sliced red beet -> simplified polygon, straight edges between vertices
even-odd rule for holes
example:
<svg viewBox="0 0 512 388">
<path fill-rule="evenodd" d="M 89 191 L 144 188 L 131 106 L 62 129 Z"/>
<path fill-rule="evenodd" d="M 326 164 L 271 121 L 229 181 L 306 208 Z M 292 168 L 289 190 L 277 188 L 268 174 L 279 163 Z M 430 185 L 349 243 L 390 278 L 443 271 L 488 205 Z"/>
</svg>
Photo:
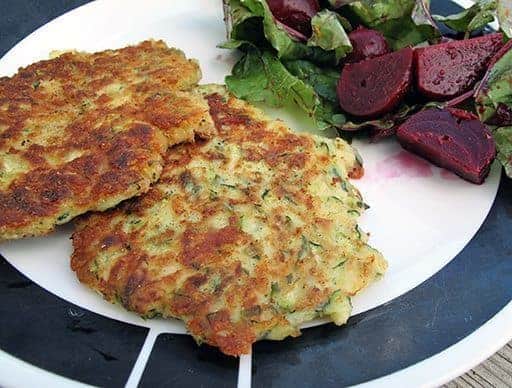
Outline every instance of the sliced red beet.
<svg viewBox="0 0 512 388">
<path fill-rule="evenodd" d="M 375 118 L 391 111 L 399 104 L 408 92 L 412 79 L 413 49 L 405 48 L 399 51 L 351 64 L 346 64 L 343 69 L 338 83 L 337 90 L 341 108 L 351 115 L 363 118 Z"/>
<path fill-rule="evenodd" d="M 283 24 L 295 30 L 308 37 L 312 35 L 311 20 L 314 15 L 319 12 L 320 8 L 318 0 L 267 0 L 270 9 L 275 18 Z"/>
<path fill-rule="evenodd" d="M 353 47 L 353 51 L 347 56 L 346 61 L 348 63 L 358 62 L 367 59 L 380 56 L 389 53 L 389 47 L 386 40 L 381 32 L 374 30 L 360 27 L 349 34 L 349 38 Z"/>
<path fill-rule="evenodd" d="M 415 49 L 415 61 L 418 89 L 421 94 L 430 99 L 441 100 L 451 99 L 471 89 L 484 73 L 492 57 L 502 46 L 502 34 L 496 33 L 476 38 L 445 43 Z"/>
<path fill-rule="evenodd" d="M 490 166 L 496 155 L 496 149 L 494 141 L 487 127 L 480 122 L 474 114 L 460 109 L 448 108 L 450 109 L 428 109 L 415 114 L 398 127 L 396 134 L 399 141 L 404 148 L 429 160 L 433 163 L 449 170 L 469 181 L 480 185 L 489 173 Z"/>
</svg>

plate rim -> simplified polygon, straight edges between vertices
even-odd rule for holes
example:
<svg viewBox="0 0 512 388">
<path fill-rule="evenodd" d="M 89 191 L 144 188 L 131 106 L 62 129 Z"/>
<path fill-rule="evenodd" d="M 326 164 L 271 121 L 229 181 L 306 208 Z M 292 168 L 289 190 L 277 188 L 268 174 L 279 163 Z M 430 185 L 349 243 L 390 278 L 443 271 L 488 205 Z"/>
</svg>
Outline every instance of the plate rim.
<svg viewBox="0 0 512 388">
<path fill-rule="evenodd" d="M 351 316 L 365 312 L 389 302 L 404 295 L 444 269 L 465 247 L 478 233 L 491 209 L 495 201 L 501 178 L 501 174 L 497 170 L 497 161 L 492 166 L 490 179 L 498 181 L 496 183 L 492 182 L 492 196 L 487 198 L 483 217 L 473 225 L 474 229 L 464 238 L 465 244 L 460 247 L 457 242 L 454 246 L 446 248 L 443 257 L 447 258 L 434 266 L 429 265 L 429 259 L 436 258 L 435 254 L 427 255 L 427 260 L 423 260 L 417 265 L 408 268 L 407 276 L 404 275 L 405 270 L 395 274 L 397 281 L 389 283 L 389 275 L 380 282 L 369 286 L 365 294 L 357 295 L 356 298 L 364 298 L 369 292 L 374 294 L 370 303 L 366 302 L 363 308 L 357 301 Z M 55 35 L 56 27 L 65 27 L 79 18 L 84 18 L 98 13 L 98 10 L 113 9 L 128 2 L 132 4 L 138 4 L 137 0 L 95 0 L 75 8 L 61 15 L 38 28 L 9 50 L 0 60 L 1 67 L 13 68 L 19 55 L 24 56 L 27 51 L 34 46 L 33 35 Z M 68 298 L 62 293 L 55 289 L 47 289 L 52 293 L 61 298 L 81 306 L 80 302 L 73 298 Z M 318 326 L 324 324 L 324 320 L 318 319 L 311 322 L 304 323 L 300 328 L 306 328 Z M 8 260 L 11 264 L 22 273 L 27 269 L 19 262 Z M 101 311 L 97 309 L 90 310 L 108 317 L 115 317 L 105 311 L 106 304 L 101 307 Z M 385 297 L 374 291 L 376 286 L 378 288 L 387 286 Z M 182 7 L 187 2 L 179 2 L 177 13 L 189 10 L 188 6 Z M 34 281 L 46 290 L 49 283 L 41 282 L 41 278 Z M 153 324 L 147 324 L 139 320 L 138 325 L 146 327 L 153 327 Z M 0 249 L 6 258 L 10 256 L 4 250 Z M 458 0 L 459 2 L 466 3 L 471 0 Z M 102 18 L 99 27 L 104 27 Z M 135 323 L 135 319 L 130 319 L 129 323 Z M 67 47 L 55 47 L 55 49 L 64 49 Z M 458 4 L 455 0 L 449 1 Z"/>
<path fill-rule="evenodd" d="M 448 348 L 428 358 L 410 366 L 379 378 L 357 385 L 357 387 L 388 387 L 399 382 L 403 384 L 406 377 L 406 383 L 421 386 L 437 386 L 461 374 L 486 359 L 512 339 L 512 301 L 507 304 L 494 316 L 477 329 Z M 13 371 L 7 365 L 14 365 L 19 364 L 24 370 L 34 369 L 34 378 L 40 374 L 47 375 L 53 385 L 66 387 L 79 385 L 84 386 L 88 385 L 56 374 L 28 363 L 7 353 L 0 349 L 0 370 Z M 38 33 L 49 24 L 65 17 L 70 13 L 86 7 L 90 7 L 99 3 L 106 3 L 106 0 L 96 0 L 76 7 L 53 19 L 36 29 L 19 41 L 1 57 L 3 58 L 7 56 L 27 39 Z M 476 343 L 479 347 L 479 356 L 475 354 L 471 361 L 464 362 L 460 367 L 460 359 L 456 359 L 453 355 L 458 353 L 462 349 L 474 349 Z M 436 365 L 436 371 L 442 370 L 436 379 L 432 379 L 426 383 L 420 371 Z M 471 0 L 449 0 L 466 8 L 472 4 Z M 5 383 L 14 385 L 13 381 L 18 383 L 21 379 L 11 380 L 8 372 L 2 375 L 6 376 Z M 501 336 L 491 335 L 496 328 L 506 334 Z M 483 340 L 501 338 L 502 340 L 489 343 Z M 482 353 L 482 343 L 489 344 Z M 478 233 L 482 225 L 481 224 L 471 239 Z M 442 271 L 447 264 L 436 272 Z M 491 207 L 494 202 L 497 192 L 496 192 Z M 429 276 L 421 282 L 428 280 Z"/>
</svg>

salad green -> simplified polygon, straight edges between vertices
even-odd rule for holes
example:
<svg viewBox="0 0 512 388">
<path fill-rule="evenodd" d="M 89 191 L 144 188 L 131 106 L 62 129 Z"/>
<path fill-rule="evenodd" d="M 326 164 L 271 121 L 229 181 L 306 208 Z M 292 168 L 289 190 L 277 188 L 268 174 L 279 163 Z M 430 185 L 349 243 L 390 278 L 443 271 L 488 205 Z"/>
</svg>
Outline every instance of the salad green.
<svg viewBox="0 0 512 388">
<path fill-rule="evenodd" d="M 453 30 L 458 32 L 465 33 L 465 39 L 472 33 L 481 30 L 488 24 L 492 22 L 497 18 L 501 30 L 508 38 L 512 38 L 512 0 L 477 0 L 474 5 L 469 8 L 458 13 L 446 16 L 434 15 L 434 19 L 443 23 Z"/>
<path fill-rule="evenodd" d="M 292 35 L 287 28 L 275 20 L 266 1 L 262 0 L 227 0 L 226 6 L 228 10 L 227 21 L 229 40 L 219 46 L 225 48 L 242 48 L 248 44 L 254 45 L 262 49 L 269 50 L 278 58 L 283 60 L 302 59 L 307 59 L 314 62 L 334 65 L 352 49 L 351 45 L 339 15 L 329 10 L 323 10 L 313 17 L 312 21 L 313 35 L 305 42 L 301 41 L 297 35 Z"/>
<path fill-rule="evenodd" d="M 408 46 L 426 46 L 439 43 L 442 37 L 436 22 L 442 23 L 466 39 L 471 34 L 481 30 L 489 23 L 496 19 L 505 38 L 512 38 L 512 0 L 477 0 L 472 7 L 452 15 L 445 16 L 431 15 L 428 0 L 327 0 L 320 2 L 320 10 L 310 18 L 311 34 L 307 36 L 275 19 L 268 0 L 224 0 L 225 16 L 228 38 L 220 47 L 240 50 L 242 55 L 225 81 L 228 88 L 234 95 L 250 102 L 260 102 L 276 107 L 287 105 L 297 106 L 313 119 L 318 129 L 336 128 L 342 131 L 369 129 L 370 134 L 376 138 L 387 136 L 410 116 L 427 107 L 452 106 L 452 102 L 436 102 L 409 96 L 393 111 L 379 117 L 366 120 L 350 116 L 340 108 L 336 89 L 345 58 L 354 50 L 349 33 L 360 26 L 381 32 L 393 52 Z M 512 112 L 512 50 L 496 63 L 485 90 L 480 87 L 476 100 L 477 111 L 484 122 L 496 116 L 496 110 Z M 512 151 L 512 124 L 497 126 L 494 132 L 499 153 L 498 158 L 505 165 L 508 175 L 512 174 Z M 473 95 L 469 91 L 452 101 L 466 101 Z"/>
<path fill-rule="evenodd" d="M 435 20 L 442 22 L 454 31 L 465 33 L 465 37 L 468 37 L 473 32 L 483 28 L 488 24 L 495 20 L 496 0 L 479 0 L 471 7 L 456 14 L 445 16 L 434 15 Z"/>
<path fill-rule="evenodd" d="M 357 21 L 365 26 L 382 32 L 388 41 L 393 50 L 398 50 L 409 45 L 412 46 L 428 41 L 435 42 L 440 37 L 440 33 L 431 16 L 430 17 L 429 3 L 425 1 L 405 0 L 375 1 L 368 0 L 366 1 L 356 1 L 348 5 L 349 11 L 355 13 Z"/>
<path fill-rule="evenodd" d="M 226 80 L 226 85 L 235 96 L 253 102 L 263 102 L 272 106 L 296 105 L 314 119 L 317 128 L 326 129 L 330 127 L 343 128 L 351 130 L 361 127 L 392 127 L 395 123 L 394 118 L 403 118 L 403 113 L 387 117 L 382 120 L 372 120 L 368 122 L 350 121 L 339 107 L 335 89 L 339 78 L 339 63 L 353 50 L 348 34 L 353 28 L 347 18 L 381 31 L 393 50 L 429 41 L 436 42 L 440 35 L 429 13 L 428 2 L 411 0 L 396 0 L 332 1 L 332 9 L 324 8 L 311 19 L 312 34 L 309 38 L 277 22 L 265 0 L 224 0 L 228 33 L 228 40 L 219 46 L 223 48 L 239 49 L 244 53 Z M 409 106 L 401 106 L 399 112 L 410 111 Z"/>
<path fill-rule="evenodd" d="M 504 165 L 507 176 L 512 177 L 512 50 L 509 50 L 498 60 L 490 70 L 482 82 L 482 86 L 478 89 L 475 99 L 476 109 L 482 122 L 489 123 L 492 127 L 498 153 L 497 158 Z"/>
</svg>

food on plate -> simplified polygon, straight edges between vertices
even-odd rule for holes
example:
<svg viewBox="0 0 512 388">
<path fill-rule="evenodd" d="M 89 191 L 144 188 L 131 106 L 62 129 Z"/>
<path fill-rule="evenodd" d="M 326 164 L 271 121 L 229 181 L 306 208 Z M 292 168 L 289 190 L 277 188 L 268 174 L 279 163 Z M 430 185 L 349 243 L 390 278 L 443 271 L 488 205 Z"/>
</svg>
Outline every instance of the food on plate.
<svg viewBox="0 0 512 388">
<path fill-rule="evenodd" d="M 487 71 L 475 93 L 476 110 L 480 118 L 484 122 L 500 126 L 508 125 L 512 125 L 512 40 L 509 40 L 493 58 Z"/>
<path fill-rule="evenodd" d="M 480 33 L 490 22 L 496 22 L 501 32 L 509 38 L 512 38 L 512 0 L 476 0 L 472 6 L 454 14 L 445 16 L 433 15 L 434 19 L 443 23 L 453 30 L 459 32 L 465 32 L 464 38 L 468 38 L 471 34 Z"/>
<path fill-rule="evenodd" d="M 403 0 L 349 1 L 331 0 L 321 3 L 315 15 L 312 10 L 303 21 L 310 20 L 313 33 L 309 38 L 266 14 L 267 0 L 242 1 L 236 0 L 224 0 L 228 40 L 221 47 L 241 50 L 242 56 L 225 81 L 229 90 L 238 97 L 251 102 L 261 102 L 274 106 L 295 105 L 308 115 L 319 130 L 335 127 L 341 137 L 353 137 L 346 132 L 359 131 L 373 142 L 394 136 L 398 127 L 408 118 L 425 109 L 462 107 L 478 114 L 481 120 L 490 126 L 491 134 L 498 140 L 498 158 L 505 167 L 507 174 L 512 175 L 512 166 L 509 161 L 512 150 L 509 144 L 512 115 L 512 99 L 508 98 L 509 87 L 496 81 L 497 88 L 483 90 L 496 61 L 511 50 L 510 42 L 512 25 L 510 0 L 477 1 L 472 7 L 455 14 L 446 16 L 431 15 L 428 1 Z M 442 36 L 434 18 L 461 34 Z M 484 27 L 493 20 L 498 21 L 499 31 L 491 34 Z M 408 60 L 413 50 L 413 70 L 408 69 Z M 336 21 L 329 25 L 325 20 Z M 477 161 L 480 155 L 472 155 Z M 471 106 L 476 101 L 476 110 Z M 479 180 L 473 176 L 470 180 Z"/>
<path fill-rule="evenodd" d="M 113 207 L 122 201 L 147 191 L 151 183 L 157 180 L 162 170 L 163 157 L 170 144 L 193 140 L 195 135 L 206 138 L 215 131 L 204 100 L 196 93 L 183 91 L 196 85 L 202 74 L 196 61 L 187 59 L 181 51 L 167 47 L 162 41 L 147 41 L 134 46 L 91 54 L 78 52 L 69 52 L 52 59 L 38 62 L 21 69 L 14 76 L 0 78 L 0 240 L 11 239 L 45 234 L 78 215 L 91 210 L 103 210 Z"/>
<path fill-rule="evenodd" d="M 295 105 L 313 119 L 315 125 L 320 129 L 334 128 L 343 129 L 346 123 L 353 121 L 341 108 L 336 96 L 336 88 L 340 75 L 340 68 L 346 63 L 351 61 L 351 53 L 359 51 L 357 35 L 354 31 L 358 26 L 378 31 L 384 36 L 389 48 L 395 51 L 406 47 L 437 41 L 440 34 L 430 18 L 427 5 L 423 2 L 413 0 L 395 1 L 384 0 L 347 2 L 335 0 L 319 2 L 321 8 L 311 19 L 312 36 L 308 37 L 278 21 L 270 11 L 269 2 L 265 0 L 242 1 L 238 0 L 224 0 L 225 19 L 228 40 L 221 47 L 240 50 L 242 54 L 230 75 L 226 77 L 226 84 L 233 94 L 250 102 L 263 102 L 272 106 Z M 309 76 L 311 67 L 318 69 L 319 77 Z M 352 31 L 356 38 L 352 43 L 349 36 Z M 296 72 L 299 60 L 302 70 Z M 338 73 L 332 81 L 331 72 Z M 369 50 L 368 44 L 362 48 Z"/>
<path fill-rule="evenodd" d="M 317 0 L 268 0 L 269 7 L 274 17 L 280 22 L 288 27 L 300 32 L 302 34 L 307 37 L 312 34 L 311 21 L 312 17 L 321 9 Z"/>
<path fill-rule="evenodd" d="M 368 29 L 363 27 L 359 27 L 349 34 L 349 36 L 353 50 L 348 55 L 345 61 L 346 63 L 357 62 L 389 53 L 389 47 L 387 42 L 382 33 L 376 30 Z"/>
<path fill-rule="evenodd" d="M 391 111 L 403 100 L 410 87 L 412 79 L 413 51 L 410 47 L 398 51 L 355 63 L 346 64 L 342 70 L 337 89 L 337 93 L 341 108 L 346 112 L 352 115 L 364 118 L 375 118 Z"/>
<path fill-rule="evenodd" d="M 282 122 L 268 119 L 258 109 L 229 95 L 221 86 L 207 86 L 203 90 L 218 132 L 211 140 L 177 146 L 168 151 L 160 180 L 146 194 L 123 203 L 115 209 L 86 216 L 79 221 L 72 238 L 74 248 L 71 265 L 81 282 L 103 294 L 105 298 L 145 317 L 163 316 L 182 319 L 195 339 L 218 347 L 226 354 L 235 355 L 249 353 L 253 342 L 262 339 L 279 339 L 300 334 L 299 324 L 322 316 L 340 325 L 346 322 L 351 312 L 350 298 L 385 272 L 387 264 L 381 254 L 367 244 L 367 235 L 358 228 L 357 220 L 366 207 L 359 192 L 347 178 L 361 174 L 362 168 L 351 146 L 342 140 L 294 133 Z"/>
<path fill-rule="evenodd" d="M 507 175 L 512 178 L 512 39 L 504 47 L 495 57 L 490 68 L 475 93 L 476 110 L 480 118 L 483 122 L 489 123 L 492 128 L 498 152 L 497 158 L 502 164 Z"/>
<path fill-rule="evenodd" d="M 464 110 L 450 108 L 448 109 L 428 109 L 415 114 L 397 128 L 396 136 L 403 147 L 426 158 L 439 166 L 447 168 L 465 179 L 477 184 L 481 184 L 489 172 L 490 166 L 496 155 L 496 147 L 491 133 L 486 126 L 479 121 L 477 116 Z"/>
<path fill-rule="evenodd" d="M 415 61 L 418 91 L 423 95 L 434 100 L 442 100 L 455 97 L 471 89 L 474 85 L 483 75 L 491 59 L 502 46 L 503 34 L 495 33 L 476 38 L 439 44 L 415 49 Z"/>
<path fill-rule="evenodd" d="M 491 23 L 495 18 L 497 0 L 478 0 L 473 2 L 474 4 L 466 9 L 454 14 L 446 16 L 434 15 L 435 20 L 440 21 L 454 31 L 458 32 L 465 33 L 464 37 L 467 38 L 473 33 L 483 29 L 487 24 Z"/>
</svg>

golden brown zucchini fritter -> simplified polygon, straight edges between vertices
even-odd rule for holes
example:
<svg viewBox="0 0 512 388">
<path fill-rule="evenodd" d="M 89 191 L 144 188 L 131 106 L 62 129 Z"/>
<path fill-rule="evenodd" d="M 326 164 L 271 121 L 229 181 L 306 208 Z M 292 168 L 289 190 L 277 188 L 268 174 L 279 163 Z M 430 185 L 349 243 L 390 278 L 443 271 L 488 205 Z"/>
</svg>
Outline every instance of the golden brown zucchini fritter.
<svg viewBox="0 0 512 388">
<path fill-rule="evenodd" d="M 107 299 L 146 317 L 160 316 L 180 318 L 198 342 L 205 342 L 218 347 L 226 354 L 237 355 L 250 352 L 252 343 L 260 339 L 279 339 L 300 334 L 298 325 L 318 317 L 325 317 L 340 325 L 346 322 L 351 312 L 350 298 L 384 272 L 387 265 L 381 254 L 366 244 L 367 236 L 357 227 L 357 221 L 365 206 L 358 191 L 348 180 L 349 172 L 360 169 L 351 146 L 342 140 L 292 133 L 281 121 L 270 121 L 258 110 L 243 102 L 227 95 L 223 88 L 209 87 L 205 91 L 218 132 L 211 140 L 181 145 L 169 150 L 161 179 L 145 195 L 123 203 L 119 208 L 81 218 L 73 237 L 74 248 L 71 265 L 81 282 L 98 291 Z"/>
<path fill-rule="evenodd" d="M 45 234 L 54 227 L 90 210 L 104 210 L 114 206 L 123 200 L 145 192 L 161 173 L 163 156 L 169 144 L 193 140 L 195 134 L 204 138 L 209 137 L 214 131 L 207 105 L 198 93 L 182 91 L 196 86 L 202 73 L 194 60 L 187 59 L 181 51 L 167 47 L 162 41 L 146 41 L 135 46 L 91 54 L 75 52 L 65 53 L 53 59 L 38 62 L 20 70 L 12 77 L 0 77 L 0 240 Z"/>
</svg>

